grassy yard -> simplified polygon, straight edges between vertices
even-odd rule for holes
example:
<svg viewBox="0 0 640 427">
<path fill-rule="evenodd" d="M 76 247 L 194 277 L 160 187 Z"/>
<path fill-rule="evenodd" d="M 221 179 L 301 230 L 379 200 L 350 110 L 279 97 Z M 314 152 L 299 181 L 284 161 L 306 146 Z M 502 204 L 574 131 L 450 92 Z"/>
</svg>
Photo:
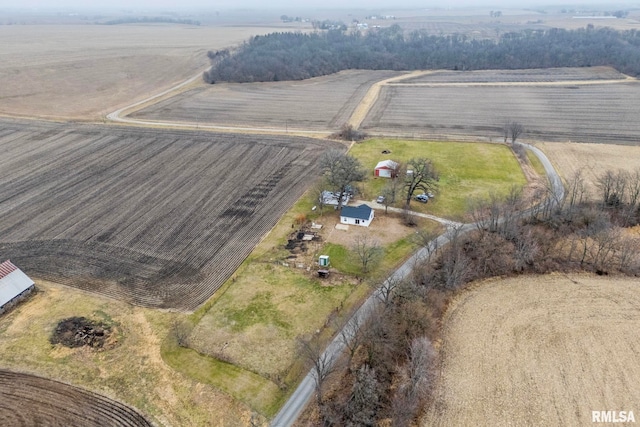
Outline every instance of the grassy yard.
<svg viewBox="0 0 640 427">
<path fill-rule="evenodd" d="M 363 184 L 362 198 L 371 200 L 379 195 L 387 182 L 387 178 L 377 178 L 373 176 L 374 167 L 379 161 L 389 159 L 400 162 L 406 162 L 413 157 L 425 157 L 431 159 L 440 175 L 439 189 L 435 192 L 436 197 L 427 204 L 412 201 L 411 206 L 413 210 L 432 214 L 443 217 L 459 220 L 463 219 L 468 207 L 468 201 L 475 198 L 483 198 L 492 193 L 506 194 L 513 185 L 524 186 L 526 181 L 515 157 L 509 147 L 499 144 L 443 142 L 372 139 L 353 146 L 349 154 L 358 158 L 371 175 L 370 179 Z M 382 154 L 382 150 L 390 150 L 391 154 Z M 397 206 L 403 205 L 401 200 Z"/>
</svg>

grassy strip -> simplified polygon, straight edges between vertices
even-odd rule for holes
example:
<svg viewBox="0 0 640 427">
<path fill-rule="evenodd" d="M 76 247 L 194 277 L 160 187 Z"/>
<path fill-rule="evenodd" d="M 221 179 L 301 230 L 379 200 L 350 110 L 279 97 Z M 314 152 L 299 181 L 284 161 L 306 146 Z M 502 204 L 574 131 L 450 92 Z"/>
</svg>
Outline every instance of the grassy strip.
<svg viewBox="0 0 640 427">
<path fill-rule="evenodd" d="M 192 349 L 178 346 L 174 339 L 166 339 L 163 344 L 161 350 L 163 360 L 173 368 L 199 382 L 212 385 L 227 394 L 239 400 L 268 417 L 274 416 L 282 403 L 284 395 L 277 385 L 261 376 L 229 363 L 199 353 Z"/>
<path fill-rule="evenodd" d="M 544 168 L 544 167 L 539 159 L 532 151 L 528 150 L 526 150 L 526 154 L 529 161 L 531 165 L 536 172 L 540 177 L 546 177 L 546 172 Z"/>
</svg>

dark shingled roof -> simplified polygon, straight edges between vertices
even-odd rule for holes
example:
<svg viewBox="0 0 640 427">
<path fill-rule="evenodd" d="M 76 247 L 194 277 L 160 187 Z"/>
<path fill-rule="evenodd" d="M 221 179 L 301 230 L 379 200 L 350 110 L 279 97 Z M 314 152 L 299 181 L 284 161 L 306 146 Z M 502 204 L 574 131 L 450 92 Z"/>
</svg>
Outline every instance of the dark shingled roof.
<svg viewBox="0 0 640 427">
<path fill-rule="evenodd" d="M 369 220 L 372 210 L 373 209 L 365 204 L 355 207 L 343 206 L 341 212 L 341 216 L 347 217 L 364 220 Z"/>
</svg>

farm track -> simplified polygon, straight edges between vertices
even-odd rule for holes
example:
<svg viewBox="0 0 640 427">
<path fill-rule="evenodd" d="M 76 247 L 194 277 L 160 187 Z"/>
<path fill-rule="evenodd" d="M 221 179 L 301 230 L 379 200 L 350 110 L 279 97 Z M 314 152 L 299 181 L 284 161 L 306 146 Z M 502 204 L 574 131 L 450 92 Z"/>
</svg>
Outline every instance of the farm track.
<svg viewBox="0 0 640 427">
<path fill-rule="evenodd" d="M 0 369 L 0 423 L 5 426 L 19 427 L 28 426 L 77 426 L 98 427 L 102 426 L 135 427 L 142 427 L 153 426 L 145 418 L 132 408 L 106 397 L 59 382 L 35 376 L 8 371 Z"/>
<path fill-rule="evenodd" d="M 327 76 L 298 81 L 233 84 L 217 84 L 193 89 L 134 112 L 126 117 L 119 117 L 119 113 L 130 108 L 125 108 L 109 115 L 108 119 L 140 125 L 172 126 L 239 131 L 315 133 L 335 131 L 349 121 L 354 111 L 368 94 L 371 86 L 382 80 L 395 77 L 403 73 L 392 71 L 373 71 L 351 70 Z"/>
<path fill-rule="evenodd" d="M 292 203 L 302 195 L 309 179 L 318 175 L 314 160 L 332 143 L 295 137 L 203 134 L 191 132 L 107 128 L 98 126 L 79 126 L 6 122 L 0 132 L 0 144 L 6 152 L 0 161 L 0 178 L 4 184 L 0 189 L 0 254 L 15 261 L 36 277 L 76 287 L 143 306 L 191 311 L 205 301 L 221 286 Z"/>
</svg>

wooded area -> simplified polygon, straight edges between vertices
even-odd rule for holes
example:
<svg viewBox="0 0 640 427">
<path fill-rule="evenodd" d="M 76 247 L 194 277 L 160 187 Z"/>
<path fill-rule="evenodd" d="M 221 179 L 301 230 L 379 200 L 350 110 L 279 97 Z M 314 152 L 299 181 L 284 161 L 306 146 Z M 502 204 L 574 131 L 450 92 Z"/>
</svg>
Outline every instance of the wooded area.
<svg viewBox="0 0 640 427">
<path fill-rule="evenodd" d="M 575 67 L 609 65 L 623 73 L 635 76 L 640 75 L 640 31 L 617 31 L 610 28 L 595 28 L 591 25 L 577 30 L 557 29 L 503 33 L 498 41 L 471 39 L 464 35 L 433 36 L 417 30 L 406 35 L 398 24 L 390 27 L 372 30 L 363 35 L 359 32 L 348 33 L 339 29 L 308 34 L 298 33 L 276 33 L 253 37 L 232 54 L 211 52 L 212 69 L 204 73 L 204 80 L 210 84 L 217 81 L 240 82 L 299 80 L 329 74 L 348 69 L 393 70 L 441 69 L 464 70 Z"/>
</svg>

